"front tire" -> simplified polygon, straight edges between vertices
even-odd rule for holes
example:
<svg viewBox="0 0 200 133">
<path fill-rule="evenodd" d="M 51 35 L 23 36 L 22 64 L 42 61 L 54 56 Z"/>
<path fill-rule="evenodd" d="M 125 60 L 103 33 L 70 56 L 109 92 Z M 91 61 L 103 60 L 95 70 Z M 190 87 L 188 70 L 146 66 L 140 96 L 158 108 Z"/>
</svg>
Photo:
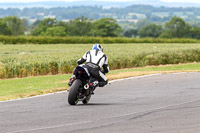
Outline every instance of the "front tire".
<svg viewBox="0 0 200 133">
<path fill-rule="evenodd" d="M 82 101 L 83 104 L 88 104 L 89 101 L 91 97 L 91 93 L 89 96 L 85 97 Z"/>
<path fill-rule="evenodd" d="M 79 94 L 78 90 L 80 86 L 82 83 L 83 82 L 79 79 L 76 79 L 73 83 L 71 87 L 70 88 L 68 98 L 68 103 L 71 105 L 76 105 L 78 103 L 79 99 Z"/>
</svg>

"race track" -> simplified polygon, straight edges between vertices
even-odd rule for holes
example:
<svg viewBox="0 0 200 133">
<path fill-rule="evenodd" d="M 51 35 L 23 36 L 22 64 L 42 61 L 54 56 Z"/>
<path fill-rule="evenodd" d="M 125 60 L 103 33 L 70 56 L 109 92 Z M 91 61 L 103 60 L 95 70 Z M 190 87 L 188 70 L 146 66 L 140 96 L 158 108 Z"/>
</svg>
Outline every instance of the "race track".
<svg viewBox="0 0 200 133">
<path fill-rule="evenodd" d="M 66 133 L 70 132 L 75 133 L 200 133 L 200 73 L 177 73 L 175 74 L 165 74 L 136 78 L 115 82 L 103 88 L 97 88 L 93 97 L 88 105 L 82 105 L 82 102 L 76 106 L 69 106 L 67 100 L 68 92 L 61 93 L 45 96 L 13 101 L 4 102 L 0 102 L 0 133 Z"/>
</svg>

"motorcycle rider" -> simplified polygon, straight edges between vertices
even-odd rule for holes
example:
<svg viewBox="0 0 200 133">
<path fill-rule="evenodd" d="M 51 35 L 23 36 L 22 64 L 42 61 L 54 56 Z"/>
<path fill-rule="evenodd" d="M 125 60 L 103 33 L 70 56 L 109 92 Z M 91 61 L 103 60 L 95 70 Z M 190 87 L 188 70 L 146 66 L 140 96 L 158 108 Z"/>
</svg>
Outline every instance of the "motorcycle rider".
<svg viewBox="0 0 200 133">
<path fill-rule="evenodd" d="M 105 75 L 105 73 L 108 73 L 109 71 L 108 63 L 108 59 L 106 55 L 103 52 L 103 47 L 99 44 L 94 44 L 92 48 L 92 50 L 88 51 L 84 54 L 82 58 L 80 58 L 77 62 L 78 65 L 82 64 L 85 62 L 86 62 L 85 65 L 82 66 L 86 68 L 87 68 L 89 72 L 92 76 L 93 77 L 97 80 L 98 80 L 98 83 L 95 83 L 95 86 L 103 87 L 104 86 L 108 83 L 108 81 Z M 72 77 L 69 82 L 68 85 L 71 86 L 75 78 L 75 76 L 73 73 Z M 103 67 L 103 70 L 100 69 Z"/>
</svg>

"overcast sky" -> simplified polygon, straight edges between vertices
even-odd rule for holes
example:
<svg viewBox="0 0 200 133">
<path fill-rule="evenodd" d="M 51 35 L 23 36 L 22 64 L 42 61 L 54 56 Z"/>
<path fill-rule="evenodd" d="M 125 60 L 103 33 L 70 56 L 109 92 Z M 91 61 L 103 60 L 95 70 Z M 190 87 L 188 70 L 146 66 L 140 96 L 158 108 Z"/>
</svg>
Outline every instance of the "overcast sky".
<svg viewBox="0 0 200 133">
<path fill-rule="evenodd" d="M 7 2 L 5 3 L 10 2 L 34 2 L 49 1 L 70 1 L 68 2 L 72 1 L 70 2 L 75 1 L 85 1 L 83 0 L 0 0 L 0 3 L 4 3 Z M 160 1 L 169 2 L 176 2 L 181 3 L 185 2 L 200 3 L 200 0 L 162 0 Z M 90 0 L 93 1 L 115 1 L 116 3 L 116 1 L 120 2 L 121 1 L 121 2 L 130 1 L 138 1 L 140 0 Z M 150 1 L 152 0 L 148 0 Z"/>
</svg>

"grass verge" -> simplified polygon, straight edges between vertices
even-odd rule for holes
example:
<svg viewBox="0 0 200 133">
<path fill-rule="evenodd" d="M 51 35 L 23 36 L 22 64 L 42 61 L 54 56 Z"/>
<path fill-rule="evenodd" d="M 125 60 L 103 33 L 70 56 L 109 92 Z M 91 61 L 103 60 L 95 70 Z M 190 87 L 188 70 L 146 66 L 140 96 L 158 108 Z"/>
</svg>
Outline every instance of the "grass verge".
<svg viewBox="0 0 200 133">
<path fill-rule="evenodd" d="M 71 75 L 69 74 L 64 74 L 66 75 L 45 76 L 35 77 L 31 77 L 18 79 L 14 79 L 0 80 L 0 101 L 23 98 L 33 96 L 39 95 L 61 91 L 69 89 L 70 88 L 66 85 Z M 191 63 L 189 64 L 170 65 L 160 66 L 151 66 L 140 68 L 122 69 L 116 70 L 112 70 L 107 76 L 109 80 L 118 79 L 122 78 L 138 76 L 150 74 L 161 73 L 183 72 L 199 72 L 200 70 L 200 63 Z"/>
</svg>

